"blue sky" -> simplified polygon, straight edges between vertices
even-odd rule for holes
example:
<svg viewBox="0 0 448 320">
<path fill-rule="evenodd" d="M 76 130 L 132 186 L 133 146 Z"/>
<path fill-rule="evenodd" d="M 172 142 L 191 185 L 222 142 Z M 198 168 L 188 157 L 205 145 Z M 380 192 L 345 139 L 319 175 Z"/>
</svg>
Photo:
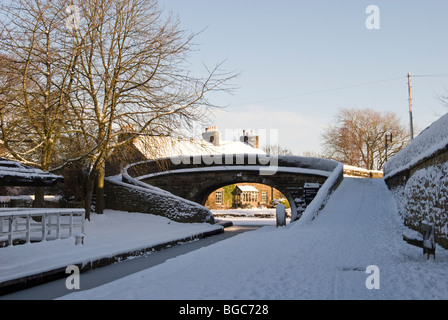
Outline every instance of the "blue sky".
<svg viewBox="0 0 448 320">
<path fill-rule="evenodd" d="M 159 0 L 160 6 L 178 16 L 184 29 L 194 32 L 205 30 L 195 38 L 196 50 L 191 56 L 192 68 L 197 71 L 203 62 L 210 67 L 226 59 L 224 66 L 227 71 L 236 70 L 242 74 L 233 83 L 238 87 L 232 95 L 218 94 L 211 97 L 214 103 L 227 106 L 224 110 L 217 111 L 209 125 L 217 125 L 221 131 L 232 129 L 278 129 L 278 143 L 299 154 L 305 151 L 321 152 L 320 136 L 325 125 L 332 121 L 340 108 L 371 108 L 377 110 L 395 112 L 402 120 L 404 125 L 409 126 L 407 83 L 407 72 L 412 74 L 415 126 L 422 130 L 448 111 L 436 97 L 448 92 L 448 76 L 416 76 L 448 74 L 448 44 L 446 37 L 448 30 L 448 0 L 411 1 L 407 0 L 381 1 L 344 0 L 338 1 L 321 0 L 307 1 L 280 0 L 276 1 L 258 0 Z M 380 11 L 380 30 L 367 30 L 365 23 L 369 16 L 365 9 L 370 5 L 376 5 Z"/>
</svg>

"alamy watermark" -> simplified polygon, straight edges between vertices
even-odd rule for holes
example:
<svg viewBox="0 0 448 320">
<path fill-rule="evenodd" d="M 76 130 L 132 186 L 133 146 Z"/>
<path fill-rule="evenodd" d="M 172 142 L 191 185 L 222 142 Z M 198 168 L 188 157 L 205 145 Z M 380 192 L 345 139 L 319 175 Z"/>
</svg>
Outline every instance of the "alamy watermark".
<svg viewBox="0 0 448 320">
<path fill-rule="evenodd" d="M 70 274 L 67 278 L 65 282 L 65 285 L 68 290 L 80 290 L 80 270 L 78 266 L 74 265 L 71 265 L 67 267 L 65 272 L 66 274 Z"/>
<path fill-rule="evenodd" d="M 256 153 L 251 152 L 247 153 L 236 150 L 231 150 L 231 152 L 226 154 L 219 153 L 214 155 L 213 151 L 216 149 L 203 147 L 203 154 L 195 156 L 171 156 L 170 161 L 175 165 L 187 165 L 218 166 L 224 165 L 235 166 L 241 165 L 248 166 L 258 166 L 259 174 L 264 176 L 275 175 L 278 170 L 278 155 L 274 154 Z M 223 136 L 218 137 L 222 141 L 239 141 L 254 147 L 258 147 L 259 141 L 264 141 L 267 145 L 278 146 L 278 129 L 259 129 L 255 135 L 253 132 L 240 134 L 242 130 L 226 129 Z M 215 137 L 209 141 L 216 143 Z"/>
<path fill-rule="evenodd" d="M 80 29 L 80 11 L 78 6 L 76 5 L 71 5 L 66 8 L 66 13 L 70 15 L 67 17 L 65 25 L 67 29 L 71 31 Z"/>
<path fill-rule="evenodd" d="M 366 9 L 365 13 L 369 15 L 365 21 L 365 25 L 368 30 L 379 30 L 381 26 L 380 25 L 380 10 L 378 6 L 374 5 L 369 5 Z"/>
<path fill-rule="evenodd" d="M 369 274 L 365 282 L 366 288 L 369 290 L 374 290 L 372 289 L 379 290 L 380 288 L 380 270 L 378 266 L 374 265 L 371 265 L 366 268 L 366 274 Z"/>
</svg>

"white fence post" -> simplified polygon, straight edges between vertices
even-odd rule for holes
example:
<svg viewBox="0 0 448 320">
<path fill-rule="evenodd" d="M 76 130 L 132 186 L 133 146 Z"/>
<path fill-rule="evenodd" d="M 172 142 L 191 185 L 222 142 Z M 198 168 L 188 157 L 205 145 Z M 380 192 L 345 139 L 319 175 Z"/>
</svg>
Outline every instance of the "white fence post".
<svg viewBox="0 0 448 320">
<path fill-rule="evenodd" d="M 46 241 L 47 239 L 47 230 L 46 215 L 44 212 L 42 215 L 42 241 Z"/>
<path fill-rule="evenodd" d="M 9 245 L 13 245 L 13 217 L 11 217 L 13 216 L 9 217 L 9 234 L 8 239 Z"/>
<path fill-rule="evenodd" d="M 56 235 L 56 239 L 60 239 L 60 226 L 61 228 L 60 219 L 60 213 L 57 213 L 57 226 Z"/>
<path fill-rule="evenodd" d="M 72 237 L 73 233 L 73 212 L 70 212 L 69 227 L 69 237 Z"/>
</svg>

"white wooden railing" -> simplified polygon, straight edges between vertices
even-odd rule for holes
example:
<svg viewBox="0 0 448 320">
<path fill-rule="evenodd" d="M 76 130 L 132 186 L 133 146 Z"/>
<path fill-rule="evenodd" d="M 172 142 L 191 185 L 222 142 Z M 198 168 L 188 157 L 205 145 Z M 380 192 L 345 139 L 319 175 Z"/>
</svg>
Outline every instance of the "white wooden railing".
<svg viewBox="0 0 448 320">
<path fill-rule="evenodd" d="M 78 232 L 84 234 L 85 209 L 36 209 L 14 208 L 0 208 L 0 243 L 9 245 L 13 245 L 15 240 L 20 240 L 26 243 L 33 241 L 43 241 L 73 237 L 75 229 L 80 231 Z"/>
</svg>

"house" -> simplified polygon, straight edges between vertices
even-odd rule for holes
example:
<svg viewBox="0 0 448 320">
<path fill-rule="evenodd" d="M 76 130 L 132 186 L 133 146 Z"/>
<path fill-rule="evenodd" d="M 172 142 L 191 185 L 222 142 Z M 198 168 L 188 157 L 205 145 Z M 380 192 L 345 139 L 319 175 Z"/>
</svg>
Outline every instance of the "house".
<svg viewBox="0 0 448 320">
<path fill-rule="evenodd" d="M 269 208 L 273 206 L 274 201 L 284 199 L 284 197 L 282 193 L 276 189 L 270 186 L 256 183 L 243 183 L 228 186 L 218 189 L 211 193 L 206 202 L 205 206 L 211 210 L 215 210 L 235 208 L 252 208 L 265 207 Z"/>
</svg>

